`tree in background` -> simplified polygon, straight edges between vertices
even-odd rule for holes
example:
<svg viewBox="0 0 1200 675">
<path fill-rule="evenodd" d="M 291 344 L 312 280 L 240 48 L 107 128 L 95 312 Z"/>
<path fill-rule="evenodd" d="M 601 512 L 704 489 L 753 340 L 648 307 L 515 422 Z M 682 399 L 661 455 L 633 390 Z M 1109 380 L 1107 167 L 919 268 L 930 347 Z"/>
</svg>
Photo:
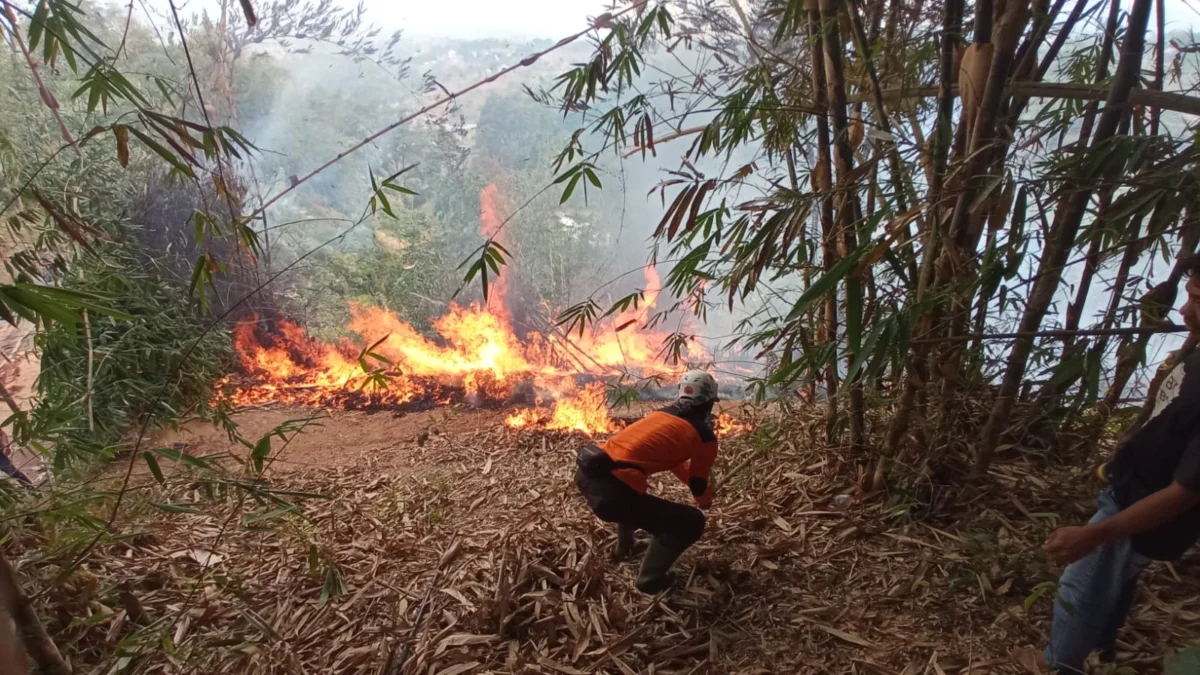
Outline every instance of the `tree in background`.
<svg viewBox="0 0 1200 675">
<path fill-rule="evenodd" d="M 1190 65 L 1167 72 L 1161 5 L 1150 74 L 1141 78 L 1153 5 L 1140 0 L 1124 15 L 1116 2 L 925 3 L 768 0 L 763 2 L 647 4 L 595 35 L 593 54 L 538 97 L 568 112 L 585 110 L 598 151 L 569 146 L 563 153 L 573 161 L 559 178 L 569 190 L 595 171 L 600 150 L 674 152 L 679 166 L 660 184 L 666 206 L 655 236 L 677 260 L 668 282 L 681 297 L 695 294 L 730 307 L 799 275 L 806 290 L 778 298 L 746 323 L 748 343 L 780 359 L 763 386 L 819 379 L 829 394 L 829 439 L 844 440 L 875 468 L 873 485 L 881 485 L 889 462 L 902 459 L 945 467 L 970 463 L 983 474 L 1002 439 L 1023 439 L 1018 408 L 1040 393 L 1020 391 L 1030 373 L 1047 377 L 1038 407 L 1063 405 L 1086 411 L 1104 395 L 1095 417 L 1103 421 L 1146 356 L 1147 333 L 1119 339 L 1079 331 L 1093 275 L 1109 260 L 1120 259 L 1110 306 L 1098 323 L 1102 331 L 1136 319 L 1144 330 L 1159 328 L 1181 279 L 1177 267 L 1142 298 L 1128 298 L 1130 270 L 1154 257 L 1181 259 L 1196 248 L 1192 202 L 1197 169 L 1192 117 L 1168 112 L 1197 113 L 1196 98 L 1163 91 L 1169 77 L 1177 90 L 1194 87 L 1194 62 L 1181 51 L 1176 63 Z M 649 55 L 684 45 L 696 56 L 687 76 L 647 77 Z M 1057 297 L 1072 302 L 1064 336 L 1040 336 Z M 892 413 L 870 433 L 866 400 L 890 401 Z M 1066 271 L 1078 262 L 1089 270 L 1076 292 Z M 1118 342 L 1115 372 L 1105 394 L 1101 378 Z M 1014 332 L 998 349 L 985 333 Z M 746 147 L 754 161 L 728 161 Z"/>
</svg>

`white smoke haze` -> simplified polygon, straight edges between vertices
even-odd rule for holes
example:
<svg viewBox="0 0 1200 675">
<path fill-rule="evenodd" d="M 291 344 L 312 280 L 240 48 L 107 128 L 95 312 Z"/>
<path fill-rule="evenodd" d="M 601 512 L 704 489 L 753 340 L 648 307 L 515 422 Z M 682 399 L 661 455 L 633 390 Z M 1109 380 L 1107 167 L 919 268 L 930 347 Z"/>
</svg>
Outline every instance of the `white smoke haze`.
<svg viewBox="0 0 1200 675">
<path fill-rule="evenodd" d="M 604 190 L 558 205 L 562 186 L 553 186 L 553 158 L 577 128 L 595 120 L 548 109 L 525 97 L 523 85 L 535 90 L 552 87 L 555 77 L 588 54 L 589 45 L 582 39 L 387 134 L 295 190 L 266 213 L 275 267 L 282 266 L 344 229 L 370 197 L 370 172 L 383 176 L 404 166 L 417 165 L 401 182 L 422 195 L 407 201 L 403 227 L 374 218 L 326 250 L 335 257 L 354 255 L 382 247 L 396 252 L 415 249 L 413 238 L 444 237 L 446 257 L 438 263 L 449 278 L 457 276 L 461 257 L 484 240 L 478 233 L 478 191 L 493 181 L 499 188 L 502 214 L 516 246 L 505 273 L 539 297 L 553 296 L 558 309 L 593 295 L 601 306 L 644 285 L 638 270 L 651 256 L 659 259 L 658 272 L 665 281 L 671 265 L 665 250 L 653 252 L 651 236 L 665 209 L 658 194 L 649 192 L 675 168 L 689 140 L 659 146 L 657 155 L 622 157 L 609 153 L 600 159 Z M 339 55 L 324 43 L 254 46 L 237 71 L 255 101 L 236 123 L 264 152 L 254 165 L 253 179 L 263 196 L 276 193 L 368 135 L 444 95 L 475 83 L 587 26 L 589 17 L 606 10 L 605 3 L 583 0 L 498 3 L 468 0 L 431 3 L 364 1 L 364 22 L 380 28 L 379 43 L 400 29 L 396 53 L 407 59 L 405 70 Z M 679 310 L 662 329 L 694 333 L 710 352 L 729 343 L 740 320 L 765 307 L 779 311 L 790 305 L 802 285 L 799 278 L 782 278 L 729 307 L 717 301 L 702 324 Z M 536 249 L 550 226 L 570 235 L 572 245 L 601 252 L 562 274 L 545 265 L 562 251 Z M 682 46 L 670 55 L 655 54 L 645 79 L 686 74 L 699 57 Z M 321 310 L 345 300 L 334 288 L 308 299 L 310 327 L 340 326 L 342 314 L 323 317 Z M 429 300 L 423 311 L 436 314 L 457 290 L 443 281 L 412 288 L 409 293 Z M 1200 18 L 1188 0 L 1168 0 L 1169 31 L 1189 31 Z M 697 171 L 715 176 L 723 164 L 736 165 L 756 160 L 747 149 L 725 161 L 707 158 L 695 164 Z M 222 0 L 193 0 L 179 6 L 188 17 L 219 13 Z M 323 256 L 304 263 L 287 279 L 301 289 L 318 267 L 332 264 Z M 1154 337 L 1149 356 L 1151 364 L 1180 341 L 1179 335 Z M 712 113 L 699 112 L 671 122 L 681 128 L 705 124 Z M 1085 323 L 1107 303 L 1106 294 L 1092 293 L 1085 311 Z M 768 186 L 752 176 L 738 199 L 752 199 Z M 1159 278 L 1166 266 L 1160 259 L 1142 270 L 1143 279 Z M 148 3 L 157 23 L 170 15 L 166 3 Z M 752 355 L 721 355 L 731 360 L 758 371 Z M 992 356 L 1003 356 L 1007 346 L 994 342 Z M 392 285 L 408 287 L 413 281 L 398 276 Z M 1025 275 L 1033 274 L 1034 256 L 1027 257 Z M 1067 290 L 1055 307 L 1065 313 Z M 675 302 L 664 293 L 660 309 Z M 1078 265 L 1065 275 L 1068 280 L 1079 273 Z M 1106 282 L 1103 269 L 1095 283 Z M 311 53 L 295 53 L 304 44 Z"/>
<path fill-rule="evenodd" d="M 665 286 L 673 262 L 665 249 L 656 251 L 651 237 L 665 209 L 655 187 L 675 168 L 690 139 L 662 145 L 656 155 L 622 157 L 608 151 L 597 160 L 603 187 L 560 204 L 563 185 L 554 185 L 554 159 L 577 128 L 594 124 L 594 116 L 569 115 L 531 100 L 524 89 L 550 89 L 558 75 L 586 57 L 592 47 L 581 39 L 382 136 L 296 188 L 266 211 L 263 235 L 270 247 L 270 269 L 280 270 L 344 230 L 359 217 L 371 195 L 371 175 L 378 178 L 415 164 L 397 182 L 420 195 L 395 199 L 398 219 L 378 214 L 283 275 L 278 286 L 312 333 L 331 340 L 344 333 L 349 300 L 384 305 L 423 330 L 453 302 L 479 301 L 478 280 L 461 289 L 463 258 L 480 244 L 480 191 L 490 184 L 498 186 L 498 209 L 513 256 L 502 272 L 516 290 L 510 301 L 553 321 L 554 313 L 590 297 L 601 307 L 648 285 L 642 269 L 653 258 Z M 339 55 L 337 45 L 303 40 L 251 44 L 233 68 L 238 109 L 232 123 L 263 151 L 240 172 L 251 187 L 247 205 L 254 207 L 376 131 L 450 93 L 476 83 L 588 26 L 590 17 L 605 10 L 601 2 L 540 2 L 364 3 L 363 23 L 381 29 L 374 41 L 383 46 L 395 30 L 404 31 L 393 49 L 402 65 Z M 785 306 L 778 293 L 797 286 L 785 280 L 730 307 L 712 292 L 703 321 L 665 289 L 657 303 L 658 310 L 676 309 L 651 321 L 654 331 L 690 334 L 714 357 L 716 371 L 731 383 L 762 372 L 753 354 L 729 349 L 741 320 L 766 303 Z M 670 54 L 654 54 L 652 79 L 686 74 L 701 58 L 683 47 Z M 220 0 L 195 0 L 177 5 L 192 27 L 221 16 Z M 753 162 L 752 150 L 746 149 L 725 160 L 703 159 L 694 168 L 716 175 L 725 164 Z M 166 29 L 171 8 L 165 3 L 149 3 L 152 20 Z M 713 113 L 704 111 L 671 122 L 680 127 L 703 125 Z M 767 187 L 750 178 L 739 199 L 759 198 Z M 231 20 L 241 21 L 237 2 L 224 3 Z M 422 258 L 423 250 L 439 251 L 438 261 Z"/>
</svg>

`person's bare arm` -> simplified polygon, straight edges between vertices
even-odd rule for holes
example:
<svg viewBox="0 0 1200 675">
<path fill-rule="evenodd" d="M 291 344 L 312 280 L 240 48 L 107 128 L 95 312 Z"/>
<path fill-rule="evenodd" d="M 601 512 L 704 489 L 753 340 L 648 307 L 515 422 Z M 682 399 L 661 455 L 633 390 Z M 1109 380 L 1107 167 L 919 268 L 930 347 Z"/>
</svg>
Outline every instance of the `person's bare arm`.
<svg viewBox="0 0 1200 675">
<path fill-rule="evenodd" d="M 1042 548 L 1052 557 L 1066 563 L 1074 562 L 1084 557 L 1097 547 L 1127 537 L 1149 531 L 1177 517 L 1200 503 L 1200 493 L 1190 490 L 1178 482 L 1172 482 L 1169 486 L 1136 502 L 1112 517 L 1096 523 L 1086 525 L 1060 528 L 1050 535 Z"/>
</svg>

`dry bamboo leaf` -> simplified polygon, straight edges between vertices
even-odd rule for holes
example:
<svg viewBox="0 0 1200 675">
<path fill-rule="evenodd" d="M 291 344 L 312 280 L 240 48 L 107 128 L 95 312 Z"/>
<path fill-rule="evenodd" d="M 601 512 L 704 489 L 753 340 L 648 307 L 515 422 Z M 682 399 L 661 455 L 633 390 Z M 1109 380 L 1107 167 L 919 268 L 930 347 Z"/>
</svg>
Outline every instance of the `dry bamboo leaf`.
<svg viewBox="0 0 1200 675">
<path fill-rule="evenodd" d="M 461 551 L 461 540 L 455 539 L 441 557 L 438 565 L 440 568 L 444 568 L 456 558 Z"/>
<path fill-rule="evenodd" d="M 876 645 L 859 636 L 832 627 L 805 617 L 799 617 L 804 621 L 825 632 L 844 641 L 860 646 L 871 649 L 877 648 Z"/>
<path fill-rule="evenodd" d="M 587 672 L 556 662 L 544 656 L 539 656 L 536 661 L 543 666 L 565 675 L 588 675 Z"/>
<path fill-rule="evenodd" d="M 448 595 L 456 600 L 470 611 L 474 611 L 476 608 L 464 594 L 455 588 L 442 589 L 442 592 Z"/>
<path fill-rule="evenodd" d="M 499 640 L 501 636 L 495 635 L 484 635 L 464 633 L 459 633 L 448 636 L 439 643 L 439 648 L 485 644 Z"/>
<path fill-rule="evenodd" d="M 129 162 L 130 154 L 128 141 L 129 135 L 129 131 L 127 127 L 123 125 L 113 125 L 113 131 L 117 145 L 117 151 L 119 164 L 123 167 L 127 167 Z"/>
<path fill-rule="evenodd" d="M 966 48 L 959 71 L 959 81 L 960 93 L 963 109 L 963 122 L 970 137 L 982 98 L 995 48 L 992 43 L 973 43 Z"/>
<path fill-rule="evenodd" d="M 589 655 L 596 655 L 605 652 L 612 654 L 621 654 L 646 634 L 650 629 L 646 626 L 642 625 L 635 628 L 633 630 L 612 642 L 604 648 L 589 653 Z"/>
<path fill-rule="evenodd" d="M 113 644 L 119 637 L 126 622 L 126 612 L 123 610 L 117 613 L 106 635 L 106 641 Z"/>
<path fill-rule="evenodd" d="M 938 660 L 938 654 L 937 650 L 934 650 L 930 658 L 929 665 L 937 675 L 945 675 L 944 671 L 941 667 Z"/>
<path fill-rule="evenodd" d="M 186 637 L 191 624 L 191 617 L 185 616 L 179 623 L 173 635 L 173 643 L 178 646 L 183 642 Z"/>
<path fill-rule="evenodd" d="M 477 668 L 481 665 L 480 662 L 473 661 L 471 662 L 459 664 L 443 670 L 439 671 L 437 675 L 461 675 Z"/>
<path fill-rule="evenodd" d="M 631 668 L 613 654 L 609 653 L 607 656 L 617 667 L 624 675 L 637 675 L 637 672 Z"/>
<path fill-rule="evenodd" d="M 849 141 L 852 148 L 858 148 L 862 143 L 864 139 L 864 124 L 859 110 L 856 108 L 851 111 L 850 121 L 851 125 L 848 131 Z"/>
<path fill-rule="evenodd" d="M 225 560 L 225 557 L 210 551 L 199 549 L 189 549 L 175 552 L 168 556 L 174 559 L 187 558 L 203 566 L 210 566 L 218 564 Z"/>
</svg>

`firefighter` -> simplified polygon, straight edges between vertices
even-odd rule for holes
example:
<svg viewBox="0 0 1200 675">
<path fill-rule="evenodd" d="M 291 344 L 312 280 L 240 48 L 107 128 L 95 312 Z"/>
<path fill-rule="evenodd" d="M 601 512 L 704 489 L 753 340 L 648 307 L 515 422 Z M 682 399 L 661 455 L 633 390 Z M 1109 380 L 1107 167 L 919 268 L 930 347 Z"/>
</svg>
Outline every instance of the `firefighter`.
<svg viewBox="0 0 1200 675">
<path fill-rule="evenodd" d="M 705 509 L 711 504 L 713 489 L 711 471 L 717 452 L 717 440 L 711 421 L 712 406 L 718 399 L 717 382 L 706 371 L 692 370 L 681 376 L 676 403 L 653 412 L 619 432 L 601 446 L 590 444 L 578 449 L 576 484 L 594 513 L 600 520 L 618 525 L 617 559 L 628 558 L 634 551 L 634 532 L 639 529 L 652 534 L 635 585 L 644 593 L 655 594 L 666 590 L 673 582 L 669 570 L 682 553 L 701 537 L 706 518 L 700 509 L 647 494 L 647 477 L 656 473 L 671 471 L 688 486 L 698 507 Z"/>
</svg>

